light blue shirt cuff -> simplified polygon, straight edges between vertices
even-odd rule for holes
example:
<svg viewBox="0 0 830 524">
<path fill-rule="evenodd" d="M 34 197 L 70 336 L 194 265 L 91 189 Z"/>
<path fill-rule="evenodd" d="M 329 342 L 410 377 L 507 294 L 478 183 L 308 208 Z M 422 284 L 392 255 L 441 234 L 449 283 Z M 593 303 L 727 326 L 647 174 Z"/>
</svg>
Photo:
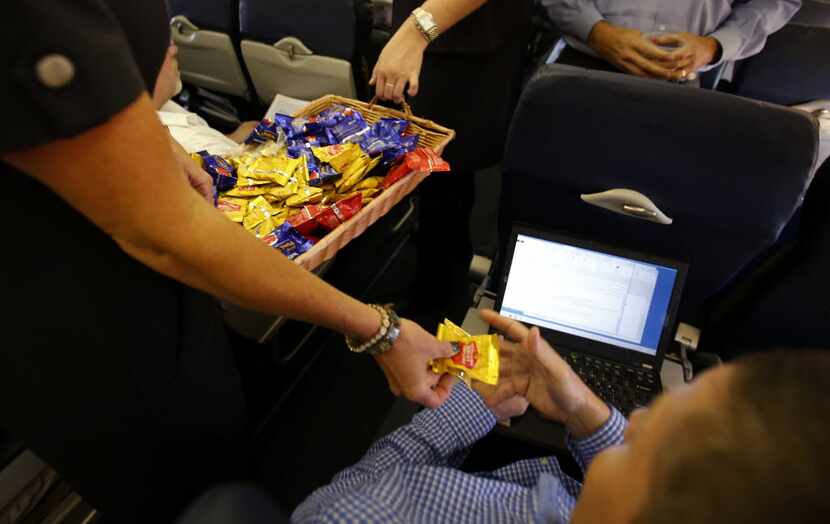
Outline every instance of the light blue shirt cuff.
<svg viewBox="0 0 830 524">
<path fill-rule="evenodd" d="M 706 69 L 710 69 L 720 65 L 725 62 L 731 62 L 737 57 L 743 44 L 743 37 L 741 31 L 728 27 L 722 27 L 707 36 L 715 38 L 721 44 L 721 56 L 718 62 L 708 65 Z"/>
<path fill-rule="evenodd" d="M 575 439 L 568 435 L 567 443 L 570 450 L 585 469 L 590 465 L 596 455 L 608 448 L 622 443 L 625 429 L 627 426 L 627 420 L 617 409 L 609 405 L 611 412 L 609 419 L 596 431 L 592 434 L 582 439 Z"/>
<path fill-rule="evenodd" d="M 589 35 L 596 24 L 604 19 L 604 18 L 597 9 L 592 6 L 584 9 L 576 14 L 572 22 L 573 34 L 583 42 L 587 43 Z"/>
</svg>

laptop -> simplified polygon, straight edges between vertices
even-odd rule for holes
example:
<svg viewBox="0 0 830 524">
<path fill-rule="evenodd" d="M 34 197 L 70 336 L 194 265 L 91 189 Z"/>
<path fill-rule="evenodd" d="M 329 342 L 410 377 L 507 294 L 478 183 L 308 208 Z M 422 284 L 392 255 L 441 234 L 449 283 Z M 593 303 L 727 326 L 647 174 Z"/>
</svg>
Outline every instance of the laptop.
<svg viewBox="0 0 830 524">
<path fill-rule="evenodd" d="M 496 308 L 502 315 L 539 328 L 543 338 L 551 344 L 598 396 L 627 415 L 635 408 L 647 405 L 661 390 L 660 371 L 665 352 L 673 337 L 677 311 L 688 268 L 684 263 L 520 226 L 515 226 L 510 237 Z"/>
</svg>

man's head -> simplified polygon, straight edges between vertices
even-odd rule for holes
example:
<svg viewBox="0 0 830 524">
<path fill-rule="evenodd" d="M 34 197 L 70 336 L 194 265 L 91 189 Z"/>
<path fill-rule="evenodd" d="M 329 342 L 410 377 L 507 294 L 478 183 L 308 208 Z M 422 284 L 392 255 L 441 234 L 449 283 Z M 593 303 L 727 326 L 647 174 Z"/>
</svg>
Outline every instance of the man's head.
<svg viewBox="0 0 830 524">
<path fill-rule="evenodd" d="M 177 57 L 178 51 L 177 47 L 171 42 L 166 54 L 164 62 L 157 78 L 152 97 L 153 103 L 158 110 L 182 90 L 182 85 Z"/>
<path fill-rule="evenodd" d="M 830 470 L 830 371 L 830 352 L 808 351 L 785 351 L 751 356 L 707 373 L 688 386 L 661 396 L 650 409 L 632 414 L 625 444 L 600 454 L 591 465 L 572 522 L 621 522 L 639 524 L 825 522 L 830 514 L 830 499 L 823 482 Z"/>
</svg>

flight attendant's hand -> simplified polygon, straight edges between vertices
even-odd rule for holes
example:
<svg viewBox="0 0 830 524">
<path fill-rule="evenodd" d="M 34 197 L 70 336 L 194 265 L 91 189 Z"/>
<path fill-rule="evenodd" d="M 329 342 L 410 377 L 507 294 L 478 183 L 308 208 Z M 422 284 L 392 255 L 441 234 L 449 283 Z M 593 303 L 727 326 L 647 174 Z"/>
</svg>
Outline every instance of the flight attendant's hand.
<svg viewBox="0 0 830 524">
<path fill-rule="evenodd" d="M 403 100 L 403 94 L 408 83 L 407 95 L 415 97 L 419 88 L 419 80 L 423 59 L 423 55 L 428 43 L 413 23 L 404 23 L 387 44 L 381 53 L 369 83 L 375 86 L 377 96 L 382 100 L 392 100 L 399 103 Z"/>
<path fill-rule="evenodd" d="M 447 375 L 436 375 L 429 367 L 429 362 L 436 358 L 452 357 L 455 352 L 449 343 L 439 341 L 416 324 L 406 319 L 401 319 L 401 334 L 392 349 L 376 357 L 377 361 L 387 378 L 391 391 L 397 396 L 402 394 L 408 399 L 430 408 L 437 408 L 448 398 L 454 383 L 454 377 Z"/>
</svg>

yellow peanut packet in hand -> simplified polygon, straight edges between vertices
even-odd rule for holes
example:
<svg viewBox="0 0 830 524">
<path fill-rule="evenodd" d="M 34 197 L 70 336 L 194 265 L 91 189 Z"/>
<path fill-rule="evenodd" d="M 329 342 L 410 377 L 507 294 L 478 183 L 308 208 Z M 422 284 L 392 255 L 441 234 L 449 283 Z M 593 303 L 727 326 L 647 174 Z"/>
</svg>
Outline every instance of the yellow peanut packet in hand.
<svg viewBox="0 0 830 524">
<path fill-rule="evenodd" d="M 432 371 L 438 374 L 448 373 L 457 376 L 462 371 L 464 377 L 491 385 L 497 385 L 499 377 L 499 340 L 497 335 L 481 335 L 473 336 L 447 319 L 439 325 L 437 335 L 439 340 L 456 344 L 458 351 L 454 357 L 433 360 L 431 364 Z"/>
</svg>

